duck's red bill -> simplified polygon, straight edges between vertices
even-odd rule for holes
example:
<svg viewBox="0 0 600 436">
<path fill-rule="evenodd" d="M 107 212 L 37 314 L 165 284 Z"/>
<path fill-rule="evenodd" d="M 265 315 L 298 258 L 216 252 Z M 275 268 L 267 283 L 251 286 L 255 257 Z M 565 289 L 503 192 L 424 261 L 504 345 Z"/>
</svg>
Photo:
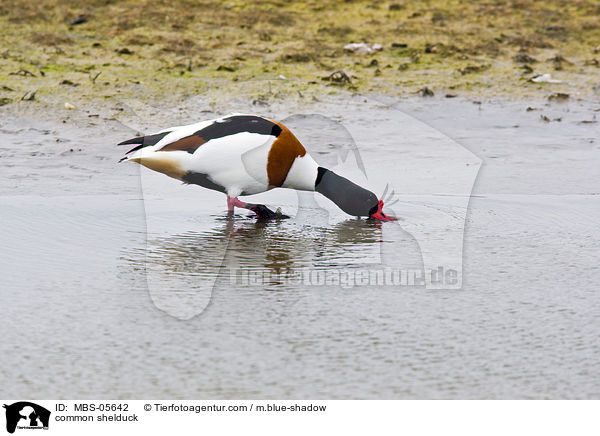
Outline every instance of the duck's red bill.
<svg viewBox="0 0 600 436">
<path fill-rule="evenodd" d="M 393 221 L 397 220 L 397 218 L 384 214 L 382 210 L 384 204 L 383 200 L 379 200 L 378 204 L 378 208 L 376 212 L 370 215 L 370 218 L 382 221 Z"/>
</svg>

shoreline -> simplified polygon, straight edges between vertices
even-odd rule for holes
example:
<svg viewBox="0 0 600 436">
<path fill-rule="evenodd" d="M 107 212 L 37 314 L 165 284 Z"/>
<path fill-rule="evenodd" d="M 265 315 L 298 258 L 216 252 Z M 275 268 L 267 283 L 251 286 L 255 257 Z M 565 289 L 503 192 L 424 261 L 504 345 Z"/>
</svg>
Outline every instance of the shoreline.
<svg viewBox="0 0 600 436">
<path fill-rule="evenodd" d="M 187 124 L 233 113 L 253 113 L 261 115 L 286 116 L 299 113 L 321 112 L 326 113 L 327 105 L 386 106 L 391 110 L 415 110 L 425 115 L 429 112 L 433 115 L 439 111 L 432 109 L 430 105 L 452 107 L 458 105 L 463 108 L 470 104 L 477 107 L 515 107 L 518 112 L 539 114 L 539 125 L 561 123 L 562 117 L 558 116 L 575 106 L 591 114 L 579 121 L 585 124 L 596 123 L 596 113 L 600 113 L 600 103 L 591 97 L 572 98 L 560 101 L 524 96 L 517 98 L 505 95 L 491 96 L 463 95 L 452 98 L 442 96 L 422 97 L 415 95 L 400 96 L 378 93 L 362 93 L 339 90 L 334 93 L 322 95 L 306 94 L 292 91 L 284 92 L 265 81 L 260 84 L 266 92 L 250 92 L 246 95 L 235 95 L 215 93 L 173 97 L 162 102 L 150 101 L 140 98 L 122 96 L 111 101 L 103 101 L 67 98 L 61 95 L 42 100 L 17 102 L 0 107 L 0 115 L 6 118 L 47 122 L 58 126 L 66 124 L 81 127 L 98 127 L 105 123 L 117 123 L 139 133 L 157 131 L 168 125 Z M 66 104 L 74 105 L 67 109 Z"/>
<path fill-rule="evenodd" d="M 105 95 L 92 84 L 89 89 L 84 87 L 61 87 L 58 83 L 58 78 L 49 77 L 27 85 L 7 86 L 11 91 L 3 90 L 0 111 L 13 108 L 36 107 L 40 110 L 78 110 L 86 107 L 105 108 L 118 105 L 124 101 L 139 101 L 144 104 L 168 108 L 176 107 L 192 99 L 205 100 L 208 107 L 215 108 L 229 102 L 245 98 L 249 104 L 260 108 L 284 101 L 296 102 L 302 105 L 334 99 L 348 99 L 356 96 L 369 98 L 380 96 L 401 101 L 423 98 L 424 100 L 433 99 L 442 101 L 457 99 L 476 101 L 529 101 L 555 103 L 574 102 L 595 102 L 600 91 L 600 81 L 596 88 L 588 87 L 589 92 L 585 92 L 581 82 L 571 86 L 566 82 L 554 84 L 550 83 L 536 84 L 531 82 L 529 87 L 516 89 L 510 92 L 498 91 L 492 86 L 481 90 L 457 91 L 447 84 L 439 83 L 435 86 L 426 81 L 410 89 L 384 84 L 377 88 L 350 89 L 345 87 L 331 86 L 320 84 L 308 84 L 302 80 L 295 80 L 287 78 L 270 78 L 231 82 L 222 79 L 211 82 L 214 86 L 208 87 L 202 79 L 187 79 L 191 82 L 182 87 L 178 81 L 166 85 L 176 89 L 170 93 L 161 87 L 148 87 L 138 84 L 119 89 L 114 94 Z M 194 82 L 202 84 L 202 90 L 194 91 Z"/>
</svg>

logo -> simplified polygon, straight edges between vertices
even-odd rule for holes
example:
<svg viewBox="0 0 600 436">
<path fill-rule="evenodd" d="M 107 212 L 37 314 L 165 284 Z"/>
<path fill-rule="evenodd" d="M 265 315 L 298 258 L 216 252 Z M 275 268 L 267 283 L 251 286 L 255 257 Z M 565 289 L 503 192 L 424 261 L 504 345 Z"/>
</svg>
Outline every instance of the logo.
<svg viewBox="0 0 600 436">
<path fill-rule="evenodd" d="M 45 408 L 34 403 L 23 401 L 3 406 L 6 410 L 6 428 L 9 433 L 14 433 L 16 429 L 48 429 L 51 412 Z"/>
</svg>

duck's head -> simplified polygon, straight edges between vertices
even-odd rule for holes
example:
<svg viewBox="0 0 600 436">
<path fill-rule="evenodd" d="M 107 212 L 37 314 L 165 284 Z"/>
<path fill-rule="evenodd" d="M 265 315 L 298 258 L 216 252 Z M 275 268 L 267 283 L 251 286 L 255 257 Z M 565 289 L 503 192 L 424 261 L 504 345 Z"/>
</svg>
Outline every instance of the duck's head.
<svg viewBox="0 0 600 436">
<path fill-rule="evenodd" d="M 379 200 L 374 193 L 327 169 L 319 167 L 317 179 L 315 185 L 315 191 L 319 192 L 334 202 L 341 210 L 350 215 L 383 221 L 393 221 L 397 219 L 383 213 L 383 200 Z"/>
</svg>

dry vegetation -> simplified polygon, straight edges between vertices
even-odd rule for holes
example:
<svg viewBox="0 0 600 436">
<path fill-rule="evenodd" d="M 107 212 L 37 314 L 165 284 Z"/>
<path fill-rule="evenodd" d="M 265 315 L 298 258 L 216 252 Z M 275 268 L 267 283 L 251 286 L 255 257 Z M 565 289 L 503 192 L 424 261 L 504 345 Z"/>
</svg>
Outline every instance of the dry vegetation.
<svg viewBox="0 0 600 436">
<path fill-rule="evenodd" d="M 0 91 L 3 104 L 19 101 L 26 92 L 37 90 L 35 101 L 48 102 L 67 97 L 80 101 L 130 96 L 151 100 L 159 97 L 170 100 L 201 93 L 244 94 L 255 97 L 264 92 L 265 80 L 271 80 L 280 94 L 316 95 L 341 89 L 397 95 L 414 94 L 425 86 L 442 95 L 529 96 L 544 98 L 555 91 L 578 96 L 591 96 L 600 76 L 600 2 L 593 0 L 495 0 L 471 2 L 447 0 L 393 1 L 333 0 L 244 2 L 237 0 L 218 2 L 191 0 L 172 1 L 60 0 L 3 0 L 0 4 Z M 349 53 L 342 48 L 349 42 L 380 43 L 384 50 L 369 54 Z M 552 73 L 562 84 L 536 84 L 527 80 L 538 73 Z M 346 77 L 350 80 L 322 80 L 328 77 Z M 340 70 L 346 73 L 330 76 Z"/>
</svg>

